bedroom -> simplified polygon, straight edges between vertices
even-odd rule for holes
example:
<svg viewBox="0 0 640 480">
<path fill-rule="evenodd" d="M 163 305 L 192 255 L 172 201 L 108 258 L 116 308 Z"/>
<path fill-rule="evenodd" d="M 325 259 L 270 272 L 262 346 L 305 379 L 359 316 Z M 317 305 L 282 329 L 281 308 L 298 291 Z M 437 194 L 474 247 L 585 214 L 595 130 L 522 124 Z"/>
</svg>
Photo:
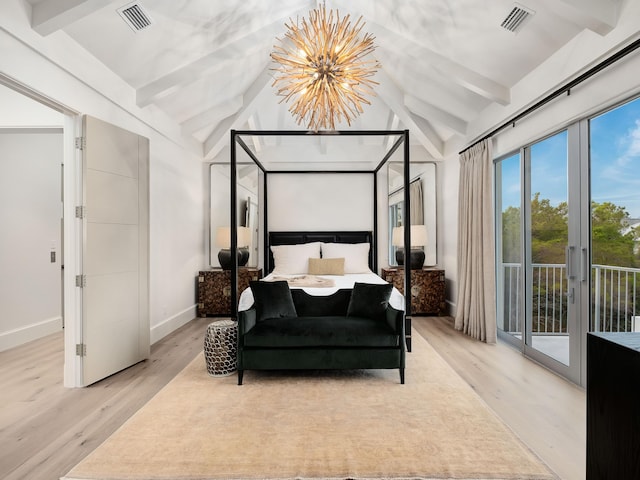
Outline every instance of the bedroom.
<svg viewBox="0 0 640 480">
<path fill-rule="evenodd" d="M 141 108 L 135 102 L 135 90 L 76 45 L 67 34 L 60 32 L 44 37 L 32 29 L 27 16 L 28 2 L 12 0 L 2 4 L 2 73 L 29 90 L 35 91 L 78 112 L 90 114 L 148 137 L 152 142 L 151 160 L 154 167 L 151 172 L 151 319 L 152 339 L 159 340 L 195 316 L 194 273 L 208 264 L 208 166 L 203 163 L 202 142 L 183 137 L 177 124 L 169 121 L 157 107 Z M 638 14 L 637 2 L 616 2 L 619 9 L 611 33 L 603 35 L 586 30 L 546 60 L 513 87 L 511 104 L 506 106 L 494 105 L 469 125 L 467 134 L 446 145 L 443 159 L 437 161 L 438 265 L 447 272 L 447 299 L 451 314 L 455 309 L 457 249 L 456 226 L 458 194 L 458 152 L 481 133 L 497 125 L 577 72 L 638 36 L 632 21 Z M 503 153 L 552 132 L 568 121 L 616 104 L 637 94 L 637 85 L 624 69 L 637 66 L 637 55 L 629 58 L 609 73 L 590 80 L 591 90 L 575 90 L 569 99 L 560 99 L 556 107 L 545 110 L 498 139 L 498 152 Z M 227 153 L 223 150 L 219 155 L 226 159 Z M 69 50 L 77 54 L 70 60 Z M 385 116 L 379 122 L 385 124 L 388 120 Z M 426 149 L 419 147 L 427 159 Z"/>
</svg>

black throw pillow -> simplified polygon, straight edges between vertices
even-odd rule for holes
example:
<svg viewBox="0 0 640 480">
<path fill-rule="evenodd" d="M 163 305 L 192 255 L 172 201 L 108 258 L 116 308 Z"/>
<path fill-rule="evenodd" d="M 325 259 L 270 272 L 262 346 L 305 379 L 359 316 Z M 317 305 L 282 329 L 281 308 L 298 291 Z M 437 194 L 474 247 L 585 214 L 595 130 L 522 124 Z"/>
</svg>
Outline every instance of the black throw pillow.
<svg viewBox="0 0 640 480">
<path fill-rule="evenodd" d="M 250 287 L 253 294 L 256 311 L 256 319 L 259 321 L 270 318 L 287 317 L 293 317 L 297 316 L 290 289 L 287 281 L 275 281 L 271 282 L 261 281 L 250 281 Z"/>
<path fill-rule="evenodd" d="M 392 284 L 370 284 L 355 282 L 347 312 L 347 316 L 360 317 L 382 320 L 386 319 L 386 312 L 393 286 Z"/>
</svg>

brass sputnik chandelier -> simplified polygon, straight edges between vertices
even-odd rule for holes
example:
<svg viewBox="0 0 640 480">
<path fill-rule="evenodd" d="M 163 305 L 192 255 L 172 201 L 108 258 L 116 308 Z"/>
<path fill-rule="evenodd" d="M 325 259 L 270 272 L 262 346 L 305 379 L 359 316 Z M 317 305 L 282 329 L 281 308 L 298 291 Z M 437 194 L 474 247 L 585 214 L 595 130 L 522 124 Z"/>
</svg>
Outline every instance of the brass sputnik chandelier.
<svg viewBox="0 0 640 480">
<path fill-rule="evenodd" d="M 289 109 L 299 125 L 304 122 L 310 130 L 335 130 L 336 123 L 346 120 L 349 125 L 363 110 L 363 104 L 371 105 L 366 96 L 375 96 L 373 86 L 379 84 L 371 78 L 381 66 L 377 60 L 367 58 L 376 48 L 373 43 L 374 37 L 368 33 L 358 37 L 364 25 L 361 17 L 352 25 L 349 14 L 342 18 L 331 10 L 328 16 L 324 3 L 320 7 L 309 12 L 309 21 L 303 18 L 301 23 L 291 21 L 284 26 L 288 29 L 270 56 L 279 65 L 272 70 L 279 72 L 274 78 L 273 86 L 278 85 L 278 95 L 284 97 L 280 102 L 294 100 Z"/>
</svg>

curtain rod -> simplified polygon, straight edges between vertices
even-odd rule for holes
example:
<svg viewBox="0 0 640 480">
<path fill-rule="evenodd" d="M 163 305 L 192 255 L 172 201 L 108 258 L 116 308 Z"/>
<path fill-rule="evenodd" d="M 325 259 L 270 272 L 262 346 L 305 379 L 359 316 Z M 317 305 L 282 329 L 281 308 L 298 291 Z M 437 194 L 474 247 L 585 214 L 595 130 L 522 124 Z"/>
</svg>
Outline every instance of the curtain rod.
<svg viewBox="0 0 640 480">
<path fill-rule="evenodd" d="M 461 154 L 483 141 L 493 136 L 507 127 L 514 124 L 518 121 L 532 113 L 556 98 L 566 93 L 570 95 L 570 90 L 584 81 L 608 67 L 640 47 L 640 38 L 633 42 L 612 55 L 569 82 L 554 91 L 536 103 L 510 119 L 504 122 L 459 152 Z"/>
</svg>

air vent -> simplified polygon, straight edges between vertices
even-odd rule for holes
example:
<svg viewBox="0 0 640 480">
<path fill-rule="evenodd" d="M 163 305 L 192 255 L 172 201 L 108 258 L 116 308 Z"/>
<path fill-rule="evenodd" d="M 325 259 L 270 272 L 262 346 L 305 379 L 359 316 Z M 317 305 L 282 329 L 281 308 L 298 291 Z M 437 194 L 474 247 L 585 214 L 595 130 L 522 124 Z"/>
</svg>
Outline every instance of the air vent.
<svg viewBox="0 0 640 480">
<path fill-rule="evenodd" d="M 513 8 L 504 20 L 502 21 L 501 26 L 507 30 L 514 33 L 520 28 L 527 18 L 535 14 L 535 12 L 519 4 L 515 3 Z"/>
<path fill-rule="evenodd" d="M 139 2 L 133 2 L 117 10 L 120 15 L 134 32 L 138 32 L 147 28 L 152 25 L 153 21 L 151 18 L 143 8 Z"/>
</svg>

